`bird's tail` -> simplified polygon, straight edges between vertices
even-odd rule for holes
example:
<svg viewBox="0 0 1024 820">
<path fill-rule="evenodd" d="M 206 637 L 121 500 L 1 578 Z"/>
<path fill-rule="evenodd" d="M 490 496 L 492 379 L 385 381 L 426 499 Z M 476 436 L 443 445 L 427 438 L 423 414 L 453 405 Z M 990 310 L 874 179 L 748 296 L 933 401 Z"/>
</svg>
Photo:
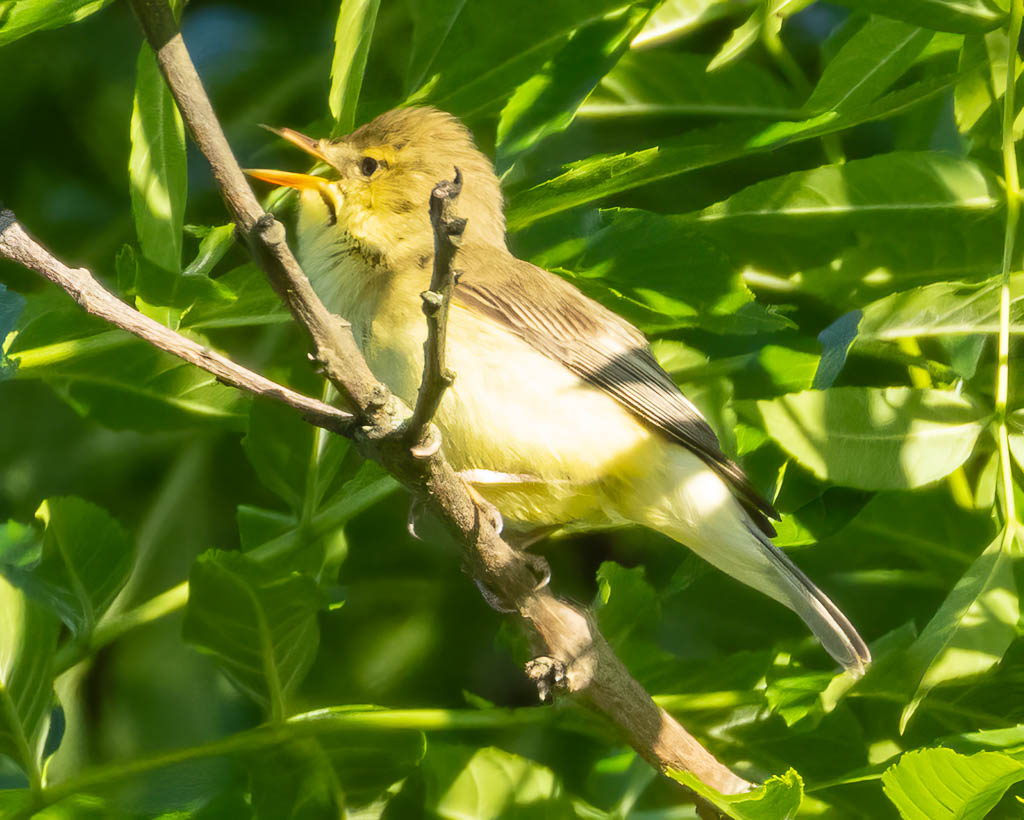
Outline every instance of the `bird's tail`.
<svg viewBox="0 0 1024 820">
<path fill-rule="evenodd" d="M 717 568 L 777 600 L 799 615 L 833 658 L 856 677 L 862 676 L 871 660 L 870 649 L 843 613 L 750 519 L 723 482 L 694 455 L 680 448 L 675 448 L 661 475 L 640 489 L 647 497 L 643 523 L 684 544 Z M 666 486 L 673 488 L 667 493 L 663 492 Z"/>
</svg>

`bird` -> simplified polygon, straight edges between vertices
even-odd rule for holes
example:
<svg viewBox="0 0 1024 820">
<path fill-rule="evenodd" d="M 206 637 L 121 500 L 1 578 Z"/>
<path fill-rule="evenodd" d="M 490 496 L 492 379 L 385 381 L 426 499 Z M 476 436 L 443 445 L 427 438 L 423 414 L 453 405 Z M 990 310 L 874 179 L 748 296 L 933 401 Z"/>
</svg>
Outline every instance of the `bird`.
<svg viewBox="0 0 1024 820">
<path fill-rule="evenodd" d="M 521 534 L 524 544 L 535 534 L 637 524 L 667 535 L 721 570 L 795 611 L 837 663 L 859 678 L 871 663 L 870 649 L 844 614 L 772 541 L 777 512 L 722 449 L 712 427 L 657 362 L 642 332 L 559 276 L 516 257 L 507 245 L 502 189 L 491 162 L 459 119 L 433 107 L 391 109 L 343 137 L 316 139 L 289 128 L 271 129 L 320 162 L 326 171 L 308 174 L 266 169 L 248 169 L 250 177 L 298 190 L 297 256 L 324 305 L 350 323 L 356 342 L 375 376 L 408 405 L 414 405 L 422 376 L 426 330 L 420 294 L 429 288 L 435 245 L 427 204 L 435 184 L 456 171 L 462 182 L 457 212 L 466 222 L 455 265 L 458 270 L 447 325 L 447 364 L 456 376 L 434 416 L 447 459 L 474 491 L 496 508 L 508 532 Z"/>
</svg>

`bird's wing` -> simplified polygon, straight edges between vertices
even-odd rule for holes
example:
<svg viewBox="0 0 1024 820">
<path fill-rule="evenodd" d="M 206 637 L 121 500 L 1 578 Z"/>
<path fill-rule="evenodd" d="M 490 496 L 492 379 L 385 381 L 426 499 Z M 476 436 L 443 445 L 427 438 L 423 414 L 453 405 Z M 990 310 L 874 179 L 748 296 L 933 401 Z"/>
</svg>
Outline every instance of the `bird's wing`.
<svg viewBox="0 0 1024 820">
<path fill-rule="evenodd" d="M 566 366 L 580 377 L 608 393 L 640 419 L 692 451 L 722 477 L 757 524 L 770 537 L 776 533 L 767 517 L 779 519 L 777 511 L 758 493 L 740 467 L 723 453 L 716 435 L 694 404 L 687 399 L 655 360 L 642 333 L 624 319 L 595 302 L 561 278 L 497 249 L 464 248 L 457 262 L 467 268 L 459 274 L 454 293 L 455 302 L 506 327 L 536 349 Z"/>
</svg>

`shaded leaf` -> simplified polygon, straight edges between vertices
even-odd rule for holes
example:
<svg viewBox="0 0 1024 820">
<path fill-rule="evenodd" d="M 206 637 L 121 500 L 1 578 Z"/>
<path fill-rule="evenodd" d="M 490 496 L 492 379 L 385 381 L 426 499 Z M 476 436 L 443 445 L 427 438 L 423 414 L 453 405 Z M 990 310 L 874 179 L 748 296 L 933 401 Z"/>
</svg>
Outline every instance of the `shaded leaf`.
<svg viewBox="0 0 1024 820">
<path fill-rule="evenodd" d="M 181 326 L 196 329 L 239 327 L 286 323 L 292 320 L 290 315 L 270 286 L 264 274 L 252 263 L 237 267 L 216 280 L 218 286 L 226 289 L 234 298 L 226 300 L 205 300 L 196 302 L 182 317 Z"/>
<path fill-rule="evenodd" d="M 928 484 L 951 473 L 967 459 L 990 414 L 963 396 L 946 391 L 899 387 L 879 388 L 844 387 L 790 394 L 776 399 L 757 402 L 757 409 L 769 435 L 816 476 L 837 484 L 871 490 L 910 488 Z"/>
<path fill-rule="evenodd" d="M 319 630 L 316 614 L 324 605 L 322 594 L 312 578 L 296 573 L 276 574 L 242 554 L 211 550 L 197 558 L 190 574 L 190 592 L 184 627 L 184 639 L 212 657 L 223 672 L 238 688 L 263 705 L 278 719 L 286 715 L 286 700 L 306 675 L 315 657 L 319 644 Z"/>
<path fill-rule="evenodd" d="M 79 21 L 108 5 L 113 0 L 19 0 L 0 4 L 0 47 L 36 31 L 55 28 Z"/>
<path fill-rule="evenodd" d="M 11 376 L 15 367 L 6 356 L 6 340 L 9 334 L 14 330 L 18 319 L 25 305 L 25 299 L 19 294 L 10 290 L 0 282 L 0 382 Z"/>
<path fill-rule="evenodd" d="M 27 590 L 59 615 L 75 635 L 87 635 L 126 583 L 134 563 L 134 544 L 125 529 L 102 508 L 76 497 L 60 497 L 44 501 L 35 515 L 45 524 L 40 562 L 28 573 L 19 576 Z"/>
<path fill-rule="evenodd" d="M 981 752 L 967 757 L 948 749 L 932 748 L 904 753 L 895 765 L 887 769 L 882 778 L 883 791 L 896 807 L 904 820 L 982 820 L 996 805 L 1009 787 L 1024 780 L 1024 763 L 997 752 Z"/>
<path fill-rule="evenodd" d="M 730 118 L 737 117 L 782 118 L 798 116 L 792 92 L 770 73 L 753 63 L 741 62 L 708 74 L 706 59 L 699 55 L 652 50 L 626 53 L 580 110 L 582 117 L 666 116 L 670 115 Z"/>
<path fill-rule="evenodd" d="M 380 0 L 342 0 L 336 24 L 334 39 L 335 47 L 331 67 L 331 85 L 328 98 L 328 106 L 333 120 L 332 135 L 348 134 L 353 128 L 359 95 L 380 3 Z"/>
</svg>

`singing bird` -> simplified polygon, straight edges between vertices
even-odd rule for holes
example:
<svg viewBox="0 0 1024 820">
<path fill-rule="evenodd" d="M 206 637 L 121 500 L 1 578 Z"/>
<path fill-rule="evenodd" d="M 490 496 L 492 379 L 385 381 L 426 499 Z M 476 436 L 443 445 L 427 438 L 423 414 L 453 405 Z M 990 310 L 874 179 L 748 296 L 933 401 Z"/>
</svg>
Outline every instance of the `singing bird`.
<svg viewBox="0 0 1024 820">
<path fill-rule="evenodd" d="M 562 278 L 515 257 L 507 248 L 502 192 L 491 162 L 476 146 L 469 130 L 455 117 L 427 106 L 391 110 L 340 139 L 312 139 L 288 128 L 276 132 L 328 166 L 323 176 L 270 170 L 248 171 L 256 178 L 301 192 L 297 234 L 299 260 L 325 305 L 351 323 L 355 338 L 373 373 L 407 404 L 414 404 L 422 373 L 426 329 L 420 294 L 430 286 L 434 239 L 427 206 L 434 185 L 458 169 L 464 181 L 457 212 L 468 221 L 455 263 L 459 273 L 451 305 L 447 337 L 447 360 L 456 377 L 435 417 L 449 462 L 499 511 L 508 529 L 522 533 L 639 524 L 670 536 L 728 574 L 795 610 L 838 663 L 859 677 L 870 661 L 869 649 L 845 616 L 772 542 L 776 512 L 722 450 L 711 426 L 654 359 L 643 333 Z"/>
</svg>

